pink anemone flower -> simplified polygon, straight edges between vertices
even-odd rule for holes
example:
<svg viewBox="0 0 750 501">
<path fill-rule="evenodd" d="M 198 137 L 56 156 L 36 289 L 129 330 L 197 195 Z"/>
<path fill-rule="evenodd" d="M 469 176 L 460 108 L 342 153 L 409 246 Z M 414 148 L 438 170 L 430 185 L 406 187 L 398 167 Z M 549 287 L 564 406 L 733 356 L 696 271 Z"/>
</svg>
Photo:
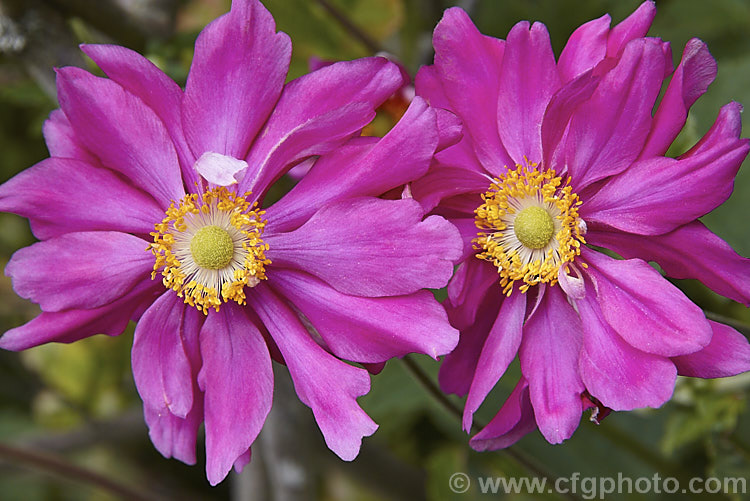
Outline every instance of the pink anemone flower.
<svg viewBox="0 0 750 501">
<path fill-rule="evenodd" d="M 463 120 L 464 138 L 457 144 L 436 154 L 437 162 L 425 177 L 411 185 L 413 195 L 426 209 L 445 216 L 459 228 L 464 246 L 462 261 L 448 288 L 449 318 L 461 332 L 459 345 L 442 363 L 439 378 L 444 391 L 467 396 L 463 426 L 468 432 L 474 414 L 517 355 L 520 359 L 521 380 L 493 420 L 470 440 L 473 447 L 480 450 L 507 447 L 537 427 L 549 443 L 558 443 L 573 435 L 584 409 L 596 405 L 598 412 L 660 406 L 671 397 L 678 374 L 708 378 L 733 375 L 750 369 L 750 346 L 744 336 L 728 326 L 707 320 L 702 310 L 650 264 L 656 261 L 670 278 L 696 278 L 716 292 L 746 305 L 750 304 L 750 260 L 740 256 L 697 220 L 729 198 L 736 174 L 749 149 L 747 139 L 740 139 L 740 104 L 731 103 L 722 108 L 714 125 L 696 145 L 676 158 L 664 156 L 686 121 L 688 110 L 714 79 L 718 67 L 701 40 L 689 40 L 677 69 L 673 68 L 669 44 L 645 36 L 656 12 L 653 2 L 645 2 L 628 18 L 611 29 L 609 15 L 584 24 L 574 32 L 556 62 L 545 25 L 520 21 L 503 41 L 480 34 L 464 11 L 450 8 L 434 31 L 435 62 L 418 73 L 415 92 L 433 105 L 453 112 Z M 671 75 L 662 98 L 655 108 L 663 83 Z"/>
<path fill-rule="evenodd" d="M 258 0 L 235 0 L 229 13 L 212 22 L 199 36 L 185 91 L 143 57 L 123 47 L 90 44 L 82 48 L 110 78 L 100 78 L 78 68 L 58 69 L 59 106 L 43 127 L 51 156 L 0 186 L 0 209 L 27 217 L 40 242 L 15 252 L 6 269 L 18 294 L 39 304 L 43 313 L 31 321 L 2 335 L 0 347 L 17 351 L 48 342 L 70 342 L 99 333 L 119 335 L 131 320 L 137 321 L 132 352 L 133 373 L 153 443 L 163 455 L 194 464 L 196 436 L 202 422 L 205 426 L 208 480 L 214 485 L 249 461 L 250 449 L 272 405 L 272 359 L 287 365 L 299 397 L 312 411 L 329 448 L 346 461 L 357 456 L 362 439 L 378 427 L 355 401 L 371 387 L 368 371 L 343 360 L 358 362 L 375 370 L 390 358 L 416 351 L 436 357 L 452 350 L 459 339 L 443 308 L 425 288 L 444 287 L 462 250 L 457 229 L 440 216 L 429 216 L 414 199 L 385 200 L 378 196 L 425 174 L 435 151 L 459 140 L 460 126 L 451 113 L 433 110 L 416 98 L 400 122 L 383 138 L 358 137 L 377 107 L 405 83 L 398 66 L 380 57 L 337 63 L 285 84 L 292 47 L 288 35 L 276 32 L 274 19 Z M 268 188 L 291 167 L 304 160 L 315 164 L 291 192 L 266 208 L 261 205 Z"/>
</svg>

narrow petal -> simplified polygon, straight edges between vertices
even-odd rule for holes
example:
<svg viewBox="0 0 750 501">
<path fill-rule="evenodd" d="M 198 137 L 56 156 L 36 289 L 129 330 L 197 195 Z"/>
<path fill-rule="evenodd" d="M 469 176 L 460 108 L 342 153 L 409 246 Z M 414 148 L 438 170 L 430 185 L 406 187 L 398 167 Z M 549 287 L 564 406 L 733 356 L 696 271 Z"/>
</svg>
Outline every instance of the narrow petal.
<svg viewBox="0 0 750 501">
<path fill-rule="evenodd" d="M 580 106 L 589 99 L 599 83 L 599 79 L 592 76 L 592 72 L 587 72 L 565 85 L 552 97 L 545 111 L 541 128 L 542 165 L 561 173 L 566 170 L 567 166 L 558 164 L 564 161 L 565 147 L 564 134 L 573 115 Z"/>
<path fill-rule="evenodd" d="M 264 284 L 260 284 L 247 299 L 258 314 L 279 346 L 294 383 L 295 390 L 301 401 L 311 408 L 328 447 L 342 459 L 348 461 L 353 460 L 358 454 L 363 436 L 370 436 L 378 427 L 359 406 L 355 398 L 370 391 L 370 379 L 366 370 L 353 367 L 339 360 L 321 348 L 309 335 L 294 312 L 287 306 Z"/>
<path fill-rule="evenodd" d="M 165 218 L 163 211 L 152 197 L 124 181 L 112 171 L 73 159 L 49 158 L 23 171 L 0 186 L 0 210 L 14 213 L 29 218 L 33 232 L 39 239 L 48 239 L 68 232 L 102 230 L 113 230 L 144 235 L 154 230 L 154 224 Z"/>
<path fill-rule="evenodd" d="M 288 299 L 307 317 L 333 354 L 341 358 L 357 362 L 372 363 L 384 362 L 395 357 L 401 357 L 409 353 L 423 353 L 435 358 L 450 352 L 458 343 L 458 333 L 449 323 L 445 311 L 429 291 L 419 291 L 411 295 L 376 298 L 350 296 L 338 292 L 323 282 L 305 273 L 289 270 L 275 270 L 273 277 L 273 286 L 278 293 Z"/>
<path fill-rule="evenodd" d="M 461 119 L 453 113 L 444 109 L 434 109 L 436 114 L 436 118 L 439 138 L 436 150 L 438 151 L 443 150 L 458 143 L 463 138 L 463 124 Z M 413 103 L 418 97 L 414 96 L 411 102 Z"/>
<path fill-rule="evenodd" d="M 212 486 L 221 482 L 232 468 L 236 460 L 246 452 L 259 433 L 271 408 L 273 385 L 273 376 L 270 356 L 263 337 L 240 308 L 232 303 L 226 303 L 219 312 L 211 311 L 200 333 L 200 350 L 203 362 L 198 378 L 199 387 L 205 392 L 206 466 L 207 477 Z"/>
<path fill-rule="evenodd" d="M 468 193 L 484 193 L 491 183 L 490 179 L 475 171 L 457 167 L 441 166 L 432 169 L 424 176 L 411 183 L 412 196 L 421 203 L 425 211 L 431 211 L 442 200 L 456 195 Z"/>
<path fill-rule="evenodd" d="M 263 236 L 270 249 L 265 253 L 275 266 L 296 268 L 321 278 L 339 291 L 348 294 L 368 296 L 385 296 L 409 294 L 423 288 L 440 288 L 446 285 L 453 271 L 453 262 L 460 257 L 461 241 L 455 228 L 441 217 L 431 216 L 421 222 L 423 212 L 418 203 L 412 199 L 388 200 L 369 198 L 358 198 L 326 205 L 301 227 L 291 232 Z"/>
<path fill-rule="evenodd" d="M 657 235 L 667 233 L 708 213 L 726 200 L 731 194 L 735 177 L 750 148 L 748 139 L 728 138 L 708 150 L 679 160 L 661 157 L 640 161 L 610 180 L 585 202 L 579 212 L 585 220 L 604 224 L 627 232 L 648 235 Z"/>
<path fill-rule="evenodd" d="M 250 447 L 247 451 L 236 460 L 233 466 L 234 471 L 239 474 L 243 471 L 245 466 L 250 463 L 252 454 Z"/>
<path fill-rule="evenodd" d="M 144 304 L 148 304 L 164 291 L 163 286 L 147 277 L 123 297 L 101 307 L 88 310 L 70 310 L 59 312 L 43 312 L 28 323 L 6 331 L 0 338 L 0 348 L 15 351 L 19 351 L 50 342 L 70 343 L 96 334 L 119 335 L 124 331 L 134 313 Z"/>
<path fill-rule="evenodd" d="M 470 440 L 470 446 L 475 450 L 480 451 L 497 450 L 511 446 L 527 434 L 536 428 L 534 412 L 530 399 L 528 382 L 522 377 L 500 410 L 486 426 Z"/>
<path fill-rule="evenodd" d="M 196 40 L 195 50 L 182 105 L 182 120 L 186 137 L 196 159 L 209 150 L 239 159 L 244 159 L 252 142 L 271 113 L 281 93 L 291 57 L 291 41 L 285 33 L 277 33 L 273 17 L 258 0 L 234 0 L 230 12 L 215 20 L 204 29 Z"/>
<path fill-rule="evenodd" d="M 169 412 L 160 414 L 156 411 L 148 407 L 144 407 L 144 418 L 149 429 L 149 436 L 156 449 L 166 458 L 174 458 L 193 466 L 196 462 L 196 441 L 199 428 L 203 420 L 202 401 L 196 402 L 186 418 L 180 418 Z"/>
<path fill-rule="evenodd" d="M 283 173 L 283 168 L 291 165 L 306 157 L 325 154 L 355 135 L 375 117 L 375 109 L 381 104 L 403 84 L 403 78 L 398 66 L 384 58 L 376 57 L 339 62 L 303 76 L 287 84 L 272 115 L 249 153 L 248 164 L 260 166 L 256 175 L 243 181 L 239 190 L 261 191 Z M 311 134 L 312 130 L 320 133 Z"/>
<path fill-rule="evenodd" d="M 470 137 L 477 156 L 485 168 L 491 173 L 499 173 L 504 166 L 514 164 L 502 145 L 497 130 L 497 106 L 499 95 L 499 80 L 505 42 L 481 34 L 474 25 L 468 15 L 461 8 L 452 8 L 445 11 L 442 19 L 435 29 L 433 39 L 435 51 L 435 62 L 434 66 L 450 105 L 449 110 L 454 112 L 463 119 L 466 136 Z"/>
<path fill-rule="evenodd" d="M 148 406 L 144 406 L 144 416 L 149 429 L 149 435 L 156 449 L 166 458 L 173 457 L 188 464 L 196 464 L 196 441 L 199 428 L 203 421 L 203 395 L 197 384 L 197 374 L 200 369 L 201 363 L 199 340 L 199 333 L 205 319 L 204 315 L 195 308 L 184 307 L 184 311 L 180 333 L 180 341 L 190 362 L 191 372 L 192 406 L 184 419 L 176 416 L 171 412 L 155 411 Z"/>
<path fill-rule="evenodd" d="M 601 82 L 591 97 L 577 109 L 571 121 L 567 136 L 565 161 L 575 189 L 579 191 L 591 183 L 622 171 L 636 159 L 643 146 L 651 126 L 653 105 L 660 91 L 664 69 L 665 59 L 660 42 L 650 39 L 641 39 L 628 45 L 617 65 L 602 78 Z"/>
<path fill-rule="evenodd" d="M 171 290 L 166 292 L 150 306 L 141 317 L 136 327 L 132 350 L 132 359 L 133 371 L 136 387 L 146 407 L 160 414 L 171 413 L 180 418 L 185 418 L 193 406 L 193 374 L 183 341 L 184 326 L 186 303 Z"/>
<path fill-rule="evenodd" d="M 44 123 L 42 129 L 46 144 L 51 157 L 69 158 L 79 160 L 94 165 L 98 164 L 98 159 L 89 152 L 80 142 L 76 137 L 73 129 L 69 121 L 61 109 L 56 109 L 51 112 L 49 117 Z"/>
<path fill-rule="evenodd" d="M 175 147 L 180 163 L 183 178 L 188 189 L 199 180 L 192 168 L 195 158 L 187 144 L 182 127 L 181 112 L 183 91 L 175 82 L 150 61 L 136 52 L 121 46 L 111 45 L 93 45 L 85 44 L 80 47 L 104 72 L 108 77 L 119 84 L 126 90 L 140 99 L 157 114 L 164 124 Z"/>
<path fill-rule="evenodd" d="M 581 394 L 585 388 L 579 374 L 578 358 L 581 347 L 582 328 L 580 319 L 558 287 L 547 287 L 539 307 L 526 323 L 519 353 L 522 373 L 529 383 L 529 393 L 538 427 L 547 441 L 553 444 L 560 443 L 570 437 L 578 426 L 582 412 Z"/>
<path fill-rule="evenodd" d="M 585 248 L 582 254 L 583 260 L 589 265 L 585 272 L 594 285 L 603 315 L 609 325 L 632 346 L 645 352 L 663 356 L 676 356 L 695 352 L 707 345 L 711 338 L 711 329 L 701 309 L 689 300 L 680 290 L 665 279 L 652 267 L 640 259 L 618 260 Z"/>
<path fill-rule="evenodd" d="M 620 232 L 591 231 L 585 236 L 589 243 L 611 249 L 626 259 L 639 258 L 645 261 L 655 261 L 663 268 L 667 276 L 679 279 L 697 279 L 717 293 L 750 307 L 750 259 L 740 256 L 723 240 L 709 230 L 699 221 L 695 221 L 664 235 L 644 236 Z"/>
<path fill-rule="evenodd" d="M 162 207 L 168 207 L 171 200 L 179 200 L 184 194 L 178 159 L 171 139 L 163 123 L 153 110 L 137 97 L 125 90 L 112 80 L 96 77 L 85 71 L 74 67 L 58 68 L 57 82 L 60 104 L 82 144 L 99 158 L 103 165 L 121 173 L 142 189 L 152 195 Z"/>
<path fill-rule="evenodd" d="M 12 277 L 14 289 L 18 295 L 39 304 L 44 311 L 54 312 L 70 309 L 90 309 L 99 307 L 116 300 L 123 296 L 142 280 L 149 277 L 153 264 L 153 256 L 147 251 L 148 243 L 138 237 L 118 232 L 83 232 L 67 234 L 31 245 L 14 253 L 5 270 L 6 275 Z"/>
<path fill-rule="evenodd" d="M 490 171 L 485 168 L 477 157 L 471 138 L 464 134 L 461 140 L 456 144 L 444 150 L 436 152 L 435 159 L 441 166 L 455 167 L 459 167 L 466 170 L 474 171 L 481 175 L 488 176 Z M 492 175 L 497 175 L 502 169 L 495 168 L 492 172 L 496 173 Z"/>
<path fill-rule="evenodd" d="M 700 96 L 705 93 L 708 87 L 715 78 L 717 73 L 717 64 L 709 52 L 706 44 L 697 38 L 693 38 L 687 44 L 683 53 L 681 61 L 673 75 L 655 114 L 652 129 L 640 157 L 645 158 L 664 155 L 685 124 L 689 109 Z"/>
<path fill-rule="evenodd" d="M 475 251 L 473 248 L 472 240 L 477 237 L 478 230 L 473 217 L 455 218 L 450 221 L 458 229 L 463 245 L 463 249 L 459 261 L 464 261 L 468 259 L 475 259 Z M 474 194 L 467 205 L 473 208 L 478 207 L 481 202 L 476 202 L 481 199 Z M 454 197 L 443 202 L 443 206 L 450 207 L 452 203 L 458 201 L 461 197 Z M 467 202 L 466 198 L 461 202 Z"/>
<path fill-rule="evenodd" d="M 440 366 L 438 378 L 441 389 L 445 392 L 463 396 L 467 394 L 475 376 L 477 364 L 486 339 L 499 311 L 502 294 L 486 294 L 476 313 L 476 321 L 461 330 L 458 344 L 455 349 L 444 358 Z"/>
<path fill-rule="evenodd" d="M 676 364 L 679 375 L 704 378 L 713 378 L 733 376 L 750 370 L 750 344 L 745 336 L 729 326 L 720 323 L 709 321 L 713 331 L 711 341 L 706 347 L 692 354 L 676 357 L 671 360 Z"/>
<path fill-rule="evenodd" d="M 560 55 L 557 66 L 562 83 L 568 83 L 578 76 L 594 68 L 599 62 L 605 58 L 607 49 L 607 41 L 610 31 L 611 17 L 606 14 L 600 18 L 587 22 L 575 30 L 568 40 Z"/>
<path fill-rule="evenodd" d="M 498 287 L 494 292 L 499 293 L 499 278 L 496 268 L 489 262 L 472 257 L 461 263 L 456 270 L 447 288 L 448 300 L 447 308 L 451 324 L 460 329 L 465 328 L 474 323 L 479 308 L 485 295 L 494 293 L 490 287 Z"/>
<path fill-rule="evenodd" d="M 356 196 L 378 196 L 418 178 L 426 173 L 438 144 L 438 135 L 436 113 L 420 98 L 415 98 L 402 118 L 386 136 L 379 140 L 359 138 L 320 158 L 302 180 L 278 202 L 268 209 L 267 214 L 269 221 L 268 231 L 284 231 L 299 226 L 326 203 Z M 346 176 L 340 174 L 345 170 Z"/>
<path fill-rule="evenodd" d="M 607 41 L 607 57 L 617 57 L 622 53 L 628 42 L 634 39 L 646 36 L 656 14 L 656 7 L 654 1 L 648 0 L 642 3 L 631 15 L 614 27 L 612 29 Z"/>
<path fill-rule="evenodd" d="M 583 326 L 583 348 L 580 355 L 580 369 L 581 377 L 589 393 L 606 406 L 614 410 L 630 410 L 642 407 L 659 407 L 671 397 L 677 377 L 677 371 L 674 364 L 668 358 L 643 352 L 633 347 L 622 339 L 605 320 L 594 293 L 590 293 L 576 302 Z"/>
<path fill-rule="evenodd" d="M 535 162 L 541 161 L 542 155 L 541 127 L 545 111 L 550 100 L 561 85 L 548 33 L 545 26 L 540 23 L 535 23 L 530 27 L 526 20 L 515 25 L 509 33 L 502 62 L 498 92 L 497 125 L 500 138 L 512 160 L 514 165 L 525 165 L 525 159 Z"/>
<path fill-rule="evenodd" d="M 416 95 L 424 99 L 429 103 L 431 107 L 446 109 L 450 109 L 450 103 L 441 82 L 440 77 L 434 65 L 420 67 L 414 79 L 415 91 Z"/>
<path fill-rule="evenodd" d="M 511 296 L 503 301 L 498 316 L 490 330 L 479 357 L 474 378 L 469 391 L 463 413 L 463 429 L 468 432 L 471 428 L 474 414 L 513 360 L 521 343 L 522 333 L 526 309 L 526 295 L 516 290 Z"/>
<path fill-rule="evenodd" d="M 681 159 L 689 158 L 698 155 L 716 148 L 723 142 L 734 139 L 739 138 L 742 127 L 742 121 L 741 114 L 744 108 L 738 102 L 730 102 L 722 107 L 719 112 L 716 120 L 708 132 L 687 152 L 679 157 Z"/>
</svg>

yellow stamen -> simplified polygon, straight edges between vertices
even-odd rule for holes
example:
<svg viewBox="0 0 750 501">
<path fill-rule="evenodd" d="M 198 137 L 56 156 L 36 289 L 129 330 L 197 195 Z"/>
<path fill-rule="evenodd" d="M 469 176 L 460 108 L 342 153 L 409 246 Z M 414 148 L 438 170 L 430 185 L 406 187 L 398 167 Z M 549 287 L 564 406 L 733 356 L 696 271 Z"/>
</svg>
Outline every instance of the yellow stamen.
<svg viewBox="0 0 750 501">
<path fill-rule="evenodd" d="M 217 187 L 204 193 L 200 198 L 197 194 L 189 194 L 178 203 L 173 202 L 166 212 L 166 217 L 155 225 L 155 232 L 150 233 L 154 240 L 148 249 L 156 256 L 151 279 L 161 274 L 165 287 L 172 289 L 188 304 L 197 308 L 206 315 L 211 307 L 218 311 L 222 302 L 234 301 L 245 305 L 245 287 L 253 287 L 261 280 L 266 279 L 265 266 L 272 262 L 264 256 L 268 246 L 261 238 L 266 221 L 261 218 L 265 212 L 258 210 L 246 200 L 250 193 L 240 196 L 224 187 Z"/>
<path fill-rule="evenodd" d="M 491 262 L 497 267 L 503 292 L 509 295 L 516 281 L 524 282 L 518 289 L 525 293 L 529 287 L 541 283 L 556 285 L 560 265 L 571 262 L 580 254 L 580 244 L 585 243 L 578 213 L 579 199 L 570 186 L 552 170 L 539 171 L 536 163 L 527 163 L 527 167 L 520 165 L 495 179 L 486 193 L 482 195 L 483 203 L 475 211 L 475 225 L 481 230 L 473 241 L 478 258 Z"/>
</svg>

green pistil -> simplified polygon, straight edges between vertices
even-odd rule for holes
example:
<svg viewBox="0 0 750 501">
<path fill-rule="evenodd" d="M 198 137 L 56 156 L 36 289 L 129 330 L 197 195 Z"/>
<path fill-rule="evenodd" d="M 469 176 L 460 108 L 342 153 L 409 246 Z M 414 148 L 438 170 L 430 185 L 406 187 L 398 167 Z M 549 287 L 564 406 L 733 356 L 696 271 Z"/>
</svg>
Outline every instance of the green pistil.
<svg viewBox="0 0 750 501">
<path fill-rule="evenodd" d="M 190 243 L 190 247 L 193 258 L 196 264 L 205 269 L 210 269 L 217 270 L 225 267 L 231 262 L 234 252 L 234 244 L 232 238 L 226 230 L 214 225 L 209 225 L 198 230 L 193 237 Z"/>
<path fill-rule="evenodd" d="M 515 218 L 514 223 L 514 232 L 519 241 L 528 248 L 533 249 L 542 249 L 550 242 L 554 235 L 554 221 L 552 217 L 543 207 L 531 206 L 520 211 Z"/>
</svg>

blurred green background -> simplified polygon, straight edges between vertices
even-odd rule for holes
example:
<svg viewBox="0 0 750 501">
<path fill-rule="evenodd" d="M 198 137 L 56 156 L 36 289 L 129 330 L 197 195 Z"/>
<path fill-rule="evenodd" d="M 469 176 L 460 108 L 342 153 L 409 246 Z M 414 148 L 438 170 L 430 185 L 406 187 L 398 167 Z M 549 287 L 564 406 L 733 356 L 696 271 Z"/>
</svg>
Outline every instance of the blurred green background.
<svg viewBox="0 0 750 501">
<path fill-rule="evenodd" d="M 117 485 L 124 485 L 149 499 L 305 499 L 356 500 L 398 499 L 465 500 L 489 498 L 474 485 L 464 494 L 452 493 L 447 484 L 451 474 L 458 471 L 477 476 L 533 476 L 540 472 L 565 478 L 578 471 L 581 476 L 677 477 L 686 484 L 691 477 L 750 477 L 750 425 L 747 375 L 718 381 L 680 380 L 673 400 L 660 409 L 613 414 L 597 427 L 584 418 L 574 437 L 563 445 L 551 447 L 535 432 L 514 445 L 514 452 L 473 453 L 457 418 L 431 397 L 401 360 L 391 361 L 373 381 L 371 393 L 360 401 L 380 427 L 353 463 L 343 463 L 325 447 L 307 409 L 284 396 L 291 393 L 283 371 L 278 371 L 276 403 L 280 413 L 272 415 L 253 451 L 254 460 L 242 476 L 232 474 L 220 486 L 210 489 L 204 476 L 201 438 L 197 467 L 163 459 L 150 444 L 129 368 L 132 328 L 119 338 L 96 337 L 70 345 L 48 345 L 20 353 L 0 352 L 0 442 L 42 454 L 28 458 L 0 446 L 0 499 L 63 500 L 118 500 Z M 189 69 L 195 37 L 203 26 L 229 8 L 229 0 L 86 1 L 82 0 L 1 1 L 0 9 L 0 182 L 47 156 L 40 127 L 55 105 L 52 65 L 87 64 L 75 46 L 81 42 L 118 43 L 141 51 L 182 85 Z M 538 20 L 548 25 L 556 54 L 577 25 L 608 12 L 618 23 L 641 3 L 633 0 L 483 0 L 456 2 L 438 0 L 266 0 L 279 28 L 293 37 L 294 49 L 290 79 L 307 72 L 308 58 L 352 59 L 383 49 L 402 61 L 412 74 L 422 64 L 431 62 L 430 34 L 444 9 L 457 3 L 467 8 L 482 32 L 503 38 L 520 19 Z M 676 64 L 686 41 L 695 36 L 706 41 L 720 68 L 716 81 L 692 109 L 688 123 L 674 150 L 679 155 L 710 127 L 721 105 L 731 100 L 750 104 L 750 0 L 659 0 L 657 17 L 650 34 L 671 41 Z M 745 164 L 738 175 L 732 199 L 703 220 L 744 256 L 750 256 L 750 165 Z M 750 324 L 749 310 L 716 295 L 691 280 L 676 283 L 704 309 L 745 325 Z M 8 278 L 0 276 L 0 333 L 32 318 L 38 309 L 14 295 Z M 25 219 L 0 213 L 0 267 L 19 248 L 34 242 Z M 516 379 L 516 365 L 478 413 L 478 420 L 487 423 Z M 289 474 L 280 466 L 282 457 L 291 458 L 302 472 L 305 486 L 293 497 L 284 497 Z M 418 367 L 436 382 L 437 363 L 417 357 Z M 659 493 L 611 495 L 611 499 L 657 499 Z M 533 499 L 555 495 L 516 494 L 508 499 Z M 716 499 L 739 499 L 743 496 L 715 494 Z M 107 478 L 117 486 L 102 488 Z M 87 472 L 96 480 L 78 478 Z M 336 14 L 357 29 L 348 28 Z"/>
</svg>

